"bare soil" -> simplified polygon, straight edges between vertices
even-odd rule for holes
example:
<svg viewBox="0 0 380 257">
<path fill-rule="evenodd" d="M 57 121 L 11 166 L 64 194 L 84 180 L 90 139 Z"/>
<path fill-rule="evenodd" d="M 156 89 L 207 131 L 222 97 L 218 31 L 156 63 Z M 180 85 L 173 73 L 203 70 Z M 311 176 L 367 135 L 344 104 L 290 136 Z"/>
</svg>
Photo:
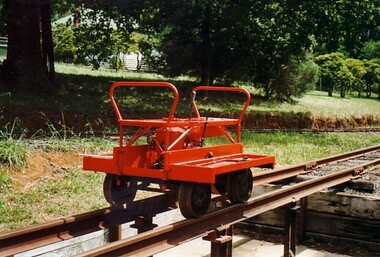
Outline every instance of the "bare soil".
<svg viewBox="0 0 380 257">
<path fill-rule="evenodd" d="M 27 166 L 21 171 L 12 173 L 12 187 L 17 188 L 22 188 L 27 189 L 30 187 L 43 176 L 62 177 L 68 168 L 75 167 L 81 165 L 82 157 L 75 153 L 64 152 L 60 152 L 37 150 L 38 151 L 31 152 L 28 157 Z"/>
</svg>

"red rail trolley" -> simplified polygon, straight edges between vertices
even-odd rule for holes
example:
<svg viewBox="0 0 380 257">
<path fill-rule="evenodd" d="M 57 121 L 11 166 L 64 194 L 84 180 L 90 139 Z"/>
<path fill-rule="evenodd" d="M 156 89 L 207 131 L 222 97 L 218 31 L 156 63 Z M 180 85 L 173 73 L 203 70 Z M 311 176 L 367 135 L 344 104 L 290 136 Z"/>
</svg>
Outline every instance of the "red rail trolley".
<svg viewBox="0 0 380 257">
<path fill-rule="evenodd" d="M 191 95 L 191 108 L 193 115 L 185 118 L 176 118 L 175 113 L 179 99 L 179 94 L 175 86 L 166 82 L 116 82 L 111 87 L 109 93 L 111 102 L 119 122 L 119 146 L 113 148 L 113 153 L 102 155 L 85 155 L 83 159 L 83 170 L 106 172 L 103 188 L 105 198 L 111 206 L 127 208 L 129 202 L 133 201 L 137 190 L 152 184 L 158 184 L 163 192 L 175 191 L 178 195 L 179 206 L 182 214 L 185 218 L 199 217 L 205 214 L 208 210 L 212 194 L 226 195 L 231 203 L 241 203 L 247 201 L 251 193 L 253 180 L 251 168 L 256 167 L 274 168 L 276 158 L 269 156 L 243 153 L 243 145 L 240 140 L 241 134 L 241 124 L 246 110 L 250 103 L 250 93 L 243 88 L 211 86 L 198 86 L 193 89 Z M 173 100 L 167 117 L 156 119 L 131 119 L 123 117 L 114 96 L 115 90 L 123 87 L 161 87 L 171 92 Z M 246 99 L 238 118 L 203 117 L 200 113 L 196 104 L 196 94 L 200 91 L 208 91 L 208 95 L 215 91 L 243 94 Z M 224 137 L 227 144 L 204 146 L 204 139 L 211 137 Z M 127 127 L 134 127 L 134 133 L 125 140 L 125 132 Z"/>
</svg>

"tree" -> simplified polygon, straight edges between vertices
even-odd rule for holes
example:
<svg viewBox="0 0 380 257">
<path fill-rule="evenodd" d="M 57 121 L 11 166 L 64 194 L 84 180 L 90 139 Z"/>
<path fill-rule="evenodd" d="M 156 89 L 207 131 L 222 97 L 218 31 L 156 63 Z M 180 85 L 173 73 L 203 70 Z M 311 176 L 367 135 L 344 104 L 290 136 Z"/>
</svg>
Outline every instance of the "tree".
<svg viewBox="0 0 380 257">
<path fill-rule="evenodd" d="M 345 56 L 341 53 L 338 52 L 334 53 L 322 55 L 315 58 L 315 62 L 320 66 L 320 71 L 322 79 L 324 83 L 324 88 L 328 91 L 328 95 L 332 97 L 334 92 L 336 88 L 340 89 L 341 97 L 344 99 L 347 86 L 353 78 L 352 74 L 347 67 L 345 61 Z"/>
<path fill-rule="evenodd" d="M 74 43 L 76 48 L 75 55 L 75 63 L 90 64 L 96 69 L 100 68 L 101 63 L 110 62 L 112 66 L 117 69 L 123 66 L 119 57 L 121 53 L 140 52 L 137 46 L 147 41 L 145 36 L 138 32 L 138 17 L 144 10 L 143 4 L 139 2 L 133 3 L 135 1 L 111 1 L 100 0 L 96 1 L 81 1 L 81 21 L 74 31 Z"/>
<path fill-rule="evenodd" d="M 359 98 L 364 90 L 364 83 L 363 78 L 364 76 L 367 72 L 364 66 L 364 64 L 361 60 L 350 58 L 345 59 L 345 63 L 352 75 L 352 79 L 349 86 L 352 89 L 357 91 L 358 93 Z"/>
<path fill-rule="evenodd" d="M 376 85 L 378 88 L 378 99 L 380 99 L 380 64 L 377 63 L 371 60 L 365 60 L 364 63 L 364 67 L 366 71 L 366 72 L 363 77 L 364 82 L 366 86 L 366 89 L 365 89 L 367 97 L 370 97 L 372 92 L 375 91 Z"/>
<path fill-rule="evenodd" d="M 156 12 L 150 17 L 153 19 L 144 19 L 143 24 L 146 28 L 145 32 L 160 39 L 156 49 L 150 49 L 153 51 L 159 51 L 160 55 L 155 61 L 161 62 L 159 71 L 168 75 L 173 76 L 184 74 L 189 74 L 200 78 L 200 84 L 205 85 L 212 84 L 215 79 L 218 75 L 215 69 L 222 69 L 229 64 L 222 63 L 228 61 L 230 56 L 230 51 L 227 46 L 228 42 L 228 37 L 222 37 L 224 33 L 223 29 L 219 29 L 224 22 L 220 19 L 225 11 L 225 5 L 224 1 L 220 3 L 211 0 L 205 1 L 184 1 L 178 0 L 168 3 L 167 1 L 152 3 Z M 223 50 L 225 55 L 223 59 L 217 53 Z"/>
<path fill-rule="evenodd" d="M 322 79 L 324 83 L 324 87 L 328 92 L 330 97 L 335 89 L 340 90 L 341 97 L 344 98 L 347 90 L 351 89 L 357 91 L 359 98 L 364 90 L 369 98 L 374 87 L 378 84 L 380 76 L 380 66 L 374 62 L 370 61 L 364 61 L 352 58 L 347 58 L 341 53 L 337 53 L 321 55 L 315 58 L 315 62 L 319 65 Z"/>
<path fill-rule="evenodd" d="M 74 33 L 73 29 L 67 24 L 62 23 L 54 26 L 53 30 L 54 52 L 55 57 L 56 61 L 58 61 L 68 63 L 74 63 L 77 48 L 74 43 L 75 42 Z"/>
<path fill-rule="evenodd" d="M 6 25 L 8 37 L 8 42 L 7 57 L 2 66 L 2 76 L 16 88 L 25 91 L 36 91 L 43 92 L 51 88 L 54 75 L 54 62 L 52 40 L 50 23 L 51 8 L 51 4 L 50 0 L 30 0 L 26 1 L 20 0 L 4 0 L 4 6 Z"/>
<path fill-rule="evenodd" d="M 100 68 L 100 63 L 109 61 L 112 53 L 113 53 L 114 43 L 111 39 L 111 35 L 114 29 L 113 26 L 114 26 L 112 18 L 113 17 L 111 7 L 107 10 L 101 9 L 103 10 L 86 9 L 82 13 L 82 23 L 74 30 L 75 38 L 75 45 L 77 49 L 76 54 L 76 62 L 90 64 L 96 69 Z"/>
<path fill-rule="evenodd" d="M 308 28 L 311 30 L 319 46 L 320 54 L 335 52 L 339 51 L 344 52 L 349 56 L 357 59 L 364 43 L 371 40 L 378 40 L 380 36 L 380 28 L 378 22 L 380 19 L 380 2 L 377 0 L 342 0 L 338 1 L 332 0 L 318 0 L 309 2 L 308 7 L 308 16 L 315 23 Z"/>
<path fill-rule="evenodd" d="M 362 52 L 360 57 L 366 60 L 372 60 L 377 61 L 380 65 L 380 41 L 369 41 L 365 43 L 363 48 L 361 52 Z"/>
<path fill-rule="evenodd" d="M 205 85 L 217 83 L 230 83 L 234 81 L 247 81 L 263 88 L 266 98 L 289 99 L 288 95 L 281 93 L 288 84 L 284 85 L 282 80 L 284 73 L 289 74 L 289 68 L 295 68 L 293 60 L 299 60 L 311 43 L 308 27 L 309 22 L 305 13 L 305 5 L 296 1 L 234 1 L 230 0 L 220 1 L 211 0 L 203 1 L 186 1 L 176 0 L 169 3 L 157 1 L 155 11 L 148 31 L 156 31 L 156 36 L 160 38 L 160 43 L 157 48 L 161 54 L 160 58 L 164 72 L 169 75 L 189 74 L 200 78 L 200 84 Z M 297 90 L 288 90 L 288 92 L 296 92 Z"/>
</svg>

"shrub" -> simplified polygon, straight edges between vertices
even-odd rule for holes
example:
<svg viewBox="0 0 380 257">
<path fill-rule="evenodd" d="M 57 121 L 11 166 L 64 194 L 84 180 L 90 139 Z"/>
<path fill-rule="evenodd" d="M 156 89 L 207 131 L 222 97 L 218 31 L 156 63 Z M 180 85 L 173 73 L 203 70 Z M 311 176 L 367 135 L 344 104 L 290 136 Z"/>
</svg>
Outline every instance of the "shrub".
<svg viewBox="0 0 380 257">
<path fill-rule="evenodd" d="M 75 58 L 75 56 L 77 49 L 74 43 L 74 33 L 72 29 L 68 26 L 65 24 L 58 24 L 54 27 L 53 34 L 53 39 L 55 47 L 54 48 L 54 53 L 56 61 L 58 61 L 68 63 L 73 63 Z"/>
</svg>

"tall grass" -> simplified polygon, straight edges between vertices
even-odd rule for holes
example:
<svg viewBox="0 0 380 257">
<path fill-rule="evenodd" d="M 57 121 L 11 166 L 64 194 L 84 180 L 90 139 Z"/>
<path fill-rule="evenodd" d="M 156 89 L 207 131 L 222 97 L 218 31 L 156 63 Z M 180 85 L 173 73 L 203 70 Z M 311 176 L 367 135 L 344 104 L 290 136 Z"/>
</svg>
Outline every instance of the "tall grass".
<svg viewBox="0 0 380 257">
<path fill-rule="evenodd" d="M 0 132 L 0 163 L 4 164 L 10 167 L 21 167 L 25 165 L 27 160 L 27 154 L 24 147 L 22 143 L 23 134 L 17 138 L 15 138 L 13 133 L 15 129 L 17 123 L 17 119 L 11 124 L 7 124 Z"/>
</svg>

